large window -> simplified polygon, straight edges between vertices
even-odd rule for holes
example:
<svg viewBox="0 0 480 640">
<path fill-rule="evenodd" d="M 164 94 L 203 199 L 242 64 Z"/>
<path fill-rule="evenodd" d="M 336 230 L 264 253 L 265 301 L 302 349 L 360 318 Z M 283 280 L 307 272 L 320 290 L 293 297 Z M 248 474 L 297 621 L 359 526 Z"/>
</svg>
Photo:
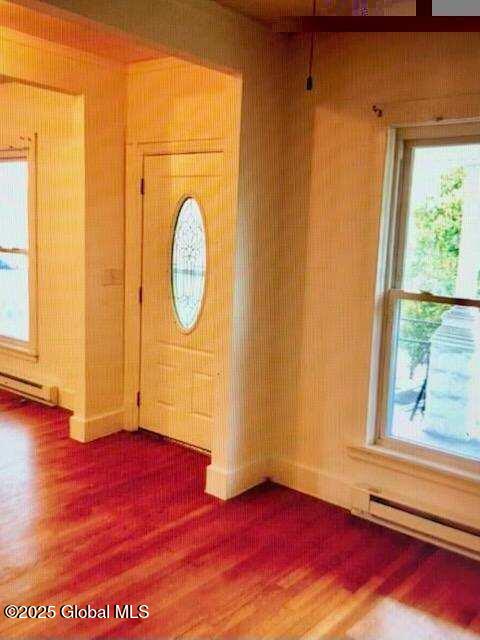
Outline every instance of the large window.
<svg viewBox="0 0 480 640">
<path fill-rule="evenodd" d="M 29 149 L 0 150 L 0 346 L 33 354 L 35 347 L 34 282 L 34 217 L 32 191 L 32 166 Z"/>
<path fill-rule="evenodd" d="M 384 290 L 385 313 L 383 333 L 383 366 L 380 382 L 377 440 L 382 444 L 402 450 L 413 451 L 418 455 L 455 456 L 480 461 L 480 136 L 458 134 L 463 128 L 440 126 L 398 132 L 391 215 Z"/>
</svg>

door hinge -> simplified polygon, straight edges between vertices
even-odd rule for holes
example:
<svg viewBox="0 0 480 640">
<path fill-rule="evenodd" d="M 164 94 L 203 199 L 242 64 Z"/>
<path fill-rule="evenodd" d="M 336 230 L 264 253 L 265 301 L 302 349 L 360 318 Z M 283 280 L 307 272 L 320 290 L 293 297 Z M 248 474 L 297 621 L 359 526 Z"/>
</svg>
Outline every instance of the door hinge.
<svg viewBox="0 0 480 640">
<path fill-rule="evenodd" d="M 143 288 L 142 285 L 139 289 L 138 294 L 139 303 L 142 304 L 143 302 Z"/>
<path fill-rule="evenodd" d="M 140 191 L 141 195 L 144 195 L 145 193 L 145 180 L 142 176 L 140 183 Z"/>
<path fill-rule="evenodd" d="M 136 395 L 136 403 L 137 407 L 140 407 L 141 403 L 141 393 L 139 390 Z"/>
</svg>

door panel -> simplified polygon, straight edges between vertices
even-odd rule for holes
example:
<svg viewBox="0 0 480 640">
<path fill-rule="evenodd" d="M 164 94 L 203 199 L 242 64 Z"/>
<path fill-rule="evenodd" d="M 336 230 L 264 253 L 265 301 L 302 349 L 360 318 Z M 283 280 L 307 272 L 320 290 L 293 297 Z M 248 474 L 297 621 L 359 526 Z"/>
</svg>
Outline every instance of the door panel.
<svg viewBox="0 0 480 640">
<path fill-rule="evenodd" d="M 221 326 L 220 280 L 225 253 L 222 249 L 222 213 L 225 207 L 222 173 L 223 158 L 221 153 L 146 156 L 144 164 L 145 192 L 144 200 L 142 341 L 140 426 L 204 449 L 211 449 L 212 422 L 214 418 L 216 389 L 219 369 L 218 358 L 219 333 Z M 174 307 L 172 295 L 172 244 L 178 213 L 187 198 L 194 198 L 200 206 L 206 235 L 206 267 L 204 295 L 199 315 L 194 328 L 186 332 L 179 322 Z M 193 242 L 193 236 L 188 236 L 185 242 Z"/>
</svg>

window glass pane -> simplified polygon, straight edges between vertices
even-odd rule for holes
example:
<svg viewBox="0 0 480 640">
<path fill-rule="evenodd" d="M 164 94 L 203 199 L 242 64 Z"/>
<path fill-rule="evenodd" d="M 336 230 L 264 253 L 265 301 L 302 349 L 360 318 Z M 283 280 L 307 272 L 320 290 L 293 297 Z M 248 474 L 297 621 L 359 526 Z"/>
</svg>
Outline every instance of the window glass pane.
<svg viewBox="0 0 480 640">
<path fill-rule="evenodd" d="M 0 336 L 7 337 L 23 341 L 28 341 L 29 335 L 29 301 L 28 278 L 28 259 L 26 255 L 0 253 Z"/>
<path fill-rule="evenodd" d="M 0 160 L 0 246 L 6 248 L 14 248 L 27 249 L 28 245 L 28 167 L 27 160 Z"/>
<path fill-rule="evenodd" d="M 415 292 L 425 291 L 439 295 L 461 298 L 480 298 L 480 195 L 480 144 L 447 144 L 443 146 L 417 147 L 412 152 L 412 177 L 409 198 L 409 208 L 406 229 L 403 276 L 400 287 L 405 290 Z"/>
<path fill-rule="evenodd" d="M 177 317 L 182 327 L 187 330 L 191 329 L 196 323 L 201 308 L 205 285 L 206 255 L 206 240 L 203 220 L 200 208 L 195 199 L 189 198 L 184 201 L 180 209 L 175 226 L 172 251 L 172 285 L 174 306 Z"/>
<path fill-rule="evenodd" d="M 388 409 L 388 435 L 394 437 L 454 454 L 480 459 L 480 408 L 479 309 L 471 307 L 404 300 L 398 302 L 395 313 L 394 334 L 391 356 L 392 369 Z"/>
</svg>

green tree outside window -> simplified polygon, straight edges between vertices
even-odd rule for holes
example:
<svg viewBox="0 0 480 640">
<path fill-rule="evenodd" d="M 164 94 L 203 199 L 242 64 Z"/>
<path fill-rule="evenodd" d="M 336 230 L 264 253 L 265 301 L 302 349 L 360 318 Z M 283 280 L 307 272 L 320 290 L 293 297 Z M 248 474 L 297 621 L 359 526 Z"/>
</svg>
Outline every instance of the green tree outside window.
<svg viewBox="0 0 480 640">
<path fill-rule="evenodd" d="M 462 191 L 466 171 L 461 166 L 441 176 L 439 197 L 429 199 L 414 211 L 414 219 L 416 242 L 414 253 L 406 266 L 405 276 L 407 282 L 415 282 L 418 289 L 442 296 L 454 296 L 458 266 L 463 207 Z M 441 322 L 441 317 L 449 305 L 422 303 L 405 300 L 402 304 L 402 323 L 400 339 L 405 341 L 405 346 L 410 358 L 410 374 L 412 378 L 417 366 L 425 364 L 428 357 L 429 343 L 432 335 Z"/>
</svg>

